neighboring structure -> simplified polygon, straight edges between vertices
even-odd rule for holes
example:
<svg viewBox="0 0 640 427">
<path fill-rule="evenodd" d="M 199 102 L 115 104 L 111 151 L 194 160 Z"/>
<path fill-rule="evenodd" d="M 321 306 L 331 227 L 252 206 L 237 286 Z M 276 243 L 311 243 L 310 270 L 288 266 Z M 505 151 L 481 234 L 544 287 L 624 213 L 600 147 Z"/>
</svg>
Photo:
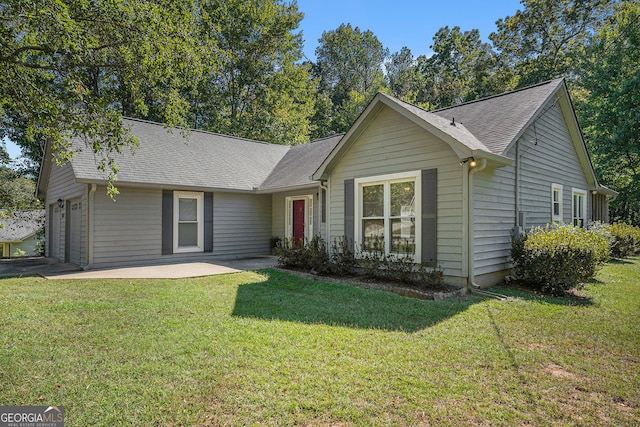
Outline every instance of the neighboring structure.
<svg viewBox="0 0 640 427">
<path fill-rule="evenodd" d="M 347 235 L 359 250 L 378 243 L 389 252 L 413 252 L 417 262 L 441 266 L 449 283 L 490 285 L 500 280 L 508 270 L 511 233 L 556 221 L 583 225 L 592 220 L 607 220 L 607 198 L 617 194 L 601 186 L 597 181 L 564 81 L 554 80 L 531 87 L 431 113 L 383 94 L 377 95 L 346 134 L 292 147 L 270 144 L 192 130 L 186 141 L 179 133 L 168 133 L 162 125 L 127 118 L 124 123 L 141 142 L 136 155 L 124 154 L 117 158 L 119 195 L 112 201 L 106 194 L 105 178 L 97 169 L 93 153 L 77 140 L 74 146 L 81 150 L 71 163 L 57 167 L 48 151 L 40 172 L 37 194 L 47 202 L 47 255 L 86 267 L 172 261 L 197 257 L 237 257 L 269 254 L 271 237 L 309 238 L 318 233 L 328 241 Z"/>
<path fill-rule="evenodd" d="M 0 217 L 0 258 L 5 258 L 29 256 L 38 256 L 41 243 L 38 233 L 44 227 L 45 215 L 44 210 L 21 210 L 13 213 L 6 218 Z"/>
</svg>

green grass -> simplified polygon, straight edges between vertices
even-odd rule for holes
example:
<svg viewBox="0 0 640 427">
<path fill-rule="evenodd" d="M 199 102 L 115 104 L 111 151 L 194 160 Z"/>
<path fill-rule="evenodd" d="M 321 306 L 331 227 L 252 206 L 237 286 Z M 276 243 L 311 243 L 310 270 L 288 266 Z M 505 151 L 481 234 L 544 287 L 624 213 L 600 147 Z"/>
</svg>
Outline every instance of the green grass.
<svg viewBox="0 0 640 427">
<path fill-rule="evenodd" d="M 437 302 L 411 299 L 384 292 L 309 280 L 273 271 L 181 280 L 101 280 L 49 281 L 38 278 L 0 279 L 0 405 L 65 405 L 66 426 L 249 425 L 508 425 L 638 425 L 640 414 L 640 258 L 607 265 L 593 282 L 585 286 L 583 298 L 549 298 L 507 288 L 497 290 L 513 297 L 507 302 L 473 297 Z"/>
</svg>

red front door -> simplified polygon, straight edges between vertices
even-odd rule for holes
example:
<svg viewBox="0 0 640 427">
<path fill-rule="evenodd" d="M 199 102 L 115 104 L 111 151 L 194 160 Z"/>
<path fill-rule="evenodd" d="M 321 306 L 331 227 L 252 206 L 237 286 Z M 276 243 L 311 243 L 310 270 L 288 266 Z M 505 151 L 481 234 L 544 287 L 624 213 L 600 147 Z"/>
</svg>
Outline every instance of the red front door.
<svg viewBox="0 0 640 427">
<path fill-rule="evenodd" d="M 299 245 L 304 244 L 305 234 L 304 236 L 305 228 L 305 200 L 293 200 L 293 234 L 294 242 Z"/>
</svg>

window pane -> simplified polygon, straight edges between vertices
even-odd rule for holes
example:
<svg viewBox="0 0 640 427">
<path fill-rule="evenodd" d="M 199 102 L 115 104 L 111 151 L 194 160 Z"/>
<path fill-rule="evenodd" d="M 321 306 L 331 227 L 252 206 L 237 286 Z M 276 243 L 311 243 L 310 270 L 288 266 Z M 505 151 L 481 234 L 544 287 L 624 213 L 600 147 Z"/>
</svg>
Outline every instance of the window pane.
<svg viewBox="0 0 640 427">
<path fill-rule="evenodd" d="M 393 183 L 390 185 L 391 197 L 391 216 L 415 216 L 415 181 Z"/>
<path fill-rule="evenodd" d="M 369 251 L 377 250 L 378 251 L 384 251 L 384 219 L 371 219 L 369 220 L 363 220 L 362 230 L 363 228 L 363 240 L 362 244 L 364 250 Z"/>
<path fill-rule="evenodd" d="M 415 219 L 406 217 L 404 218 L 390 219 L 391 231 L 391 251 L 398 253 L 415 253 Z"/>
<path fill-rule="evenodd" d="M 198 246 L 197 232 L 198 233 L 198 223 L 182 223 L 178 225 L 178 247 L 183 247 Z"/>
<path fill-rule="evenodd" d="M 384 187 L 382 183 L 378 185 L 372 185 L 363 187 L 363 204 L 362 217 L 380 217 L 384 215 Z"/>
<path fill-rule="evenodd" d="M 197 198 L 179 198 L 179 221 L 197 221 Z"/>
</svg>

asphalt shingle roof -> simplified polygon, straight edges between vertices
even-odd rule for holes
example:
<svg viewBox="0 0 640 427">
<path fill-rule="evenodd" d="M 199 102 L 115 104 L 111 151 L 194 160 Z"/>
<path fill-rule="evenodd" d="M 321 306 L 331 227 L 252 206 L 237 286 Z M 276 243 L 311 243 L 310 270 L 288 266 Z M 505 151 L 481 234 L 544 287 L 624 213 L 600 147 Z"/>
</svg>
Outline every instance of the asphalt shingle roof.
<svg viewBox="0 0 640 427">
<path fill-rule="evenodd" d="M 311 175 L 320 165 L 342 138 L 343 134 L 339 134 L 331 137 L 292 147 L 277 165 L 261 187 L 262 190 L 273 190 L 288 187 L 314 184 L 316 182 L 311 180 Z"/>
<path fill-rule="evenodd" d="M 128 149 L 114 157 L 119 170 L 117 185 L 123 183 L 164 187 L 175 187 L 243 191 L 269 191 L 313 184 L 311 177 L 339 142 L 343 135 L 338 135 L 293 147 L 250 140 L 195 130 L 189 131 L 186 138 L 177 130 L 168 131 L 163 125 L 136 119 L 124 119 L 123 122 L 139 140 L 139 147 L 133 156 Z M 500 155 L 505 151 L 559 85 L 565 84 L 561 78 L 519 90 L 431 112 L 389 96 L 379 93 L 389 103 L 395 104 L 473 150 L 481 150 Z M 73 146 L 78 152 L 72 164 L 76 178 L 88 182 L 106 180 L 107 174 L 97 169 L 98 160 L 89 145 L 77 138 Z"/>
<path fill-rule="evenodd" d="M 4 226 L 0 228 L 0 242 L 16 242 L 24 240 L 35 233 L 44 226 L 45 210 L 21 210 L 13 213 L 13 215 L 8 218 L 0 218 L 0 223 Z"/>
<path fill-rule="evenodd" d="M 173 186 L 250 191 L 258 188 L 272 171 L 275 166 L 289 150 L 288 146 L 272 144 L 195 130 L 190 131 L 186 138 L 175 128 L 171 133 L 161 124 L 125 118 L 122 123 L 139 139 L 139 146 L 134 156 L 128 148 L 122 153 L 114 156 L 116 164 L 119 169 L 117 183 L 133 183 L 169 187 Z M 98 160 L 90 148 L 84 145 L 80 139 L 73 142 L 81 150 L 71 163 L 77 179 L 92 181 L 103 181 L 106 177 L 105 173 L 96 169 Z"/>
<path fill-rule="evenodd" d="M 431 113 L 451 121 L 455 119 L 455 123 L 460 123 L 488 148 L 491 153 L 501 155 L 519 134 L 542 105 L 555 90 L 563 83 L 563 79 L 555 79 L 537 85 L 463 104 L 434 111 Z"/>
</svg>

